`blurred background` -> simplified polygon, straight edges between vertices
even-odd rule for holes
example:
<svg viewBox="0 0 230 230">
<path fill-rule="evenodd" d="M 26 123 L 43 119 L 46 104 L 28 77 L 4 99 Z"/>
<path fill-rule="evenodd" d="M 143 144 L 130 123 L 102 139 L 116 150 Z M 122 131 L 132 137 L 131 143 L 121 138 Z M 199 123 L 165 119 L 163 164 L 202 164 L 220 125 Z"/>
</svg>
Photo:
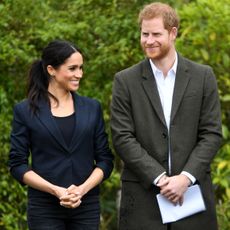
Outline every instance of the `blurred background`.
<svg viewBox="0 0 230 230">
<path fill-rule="evenodd" d="M 139 11 L 143 5 L 154 1 L 135 0 L 22 0 L 0 0 L 0 230 L 26 230 L 26 187 L 22 187 L 10 176 L 7 165 L 13 105 L 25 97 L 27 73 L 29 67 L 33 60 L 39 58 L 43 47 L 53 39 L 63 39 L 71 41 L 81 48 L 84 54 L 84 77 L 81 82 L 79 94 L 98 99 L 102 104 L 107 129 L 112 147 L 109 125 L 110 113 L 111 91 L 114 74 L 118 71 L 134 64 L 144 58 L 139 42 L 139 30 L 137 19 Z M 230 224 L 230 22 L 230 0 L 170 0 L 163 1 L 175 7 L 181 19 L 181 25 L 176 45 L 178 52 L 194 61 L 212 66 L 217 78 L 222 109 L 223 133 L 224 139 L 221 147 L 212 164 L 212 177 L 214 182 L 219 226 L 219 230 L 230 230 Z M 111 177 L 101 187 L 101 205 L 102 209 L 101 222 L 101 230 L 117 230 L 117 210 L 120 187 L 120 173 L 123 165 L 116 155 L 115 162 L 115 168 Z"/>
</svg>

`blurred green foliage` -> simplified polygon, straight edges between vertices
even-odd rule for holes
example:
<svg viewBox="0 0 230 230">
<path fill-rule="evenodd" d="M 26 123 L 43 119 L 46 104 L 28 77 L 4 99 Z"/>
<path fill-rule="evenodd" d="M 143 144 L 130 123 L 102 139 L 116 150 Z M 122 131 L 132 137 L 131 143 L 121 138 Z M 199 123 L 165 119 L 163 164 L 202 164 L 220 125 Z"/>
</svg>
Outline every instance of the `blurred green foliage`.
<svg viewBox="0 0 230 230">
<path fill-rule="evenodd" d="M 97 98 L 102 104 L 108 133 L 110 134 L 109 125 L 111 92 L 113 77 L 116 72 L 139 61 L 144 58 L 139 43 L 139 28 L 137 22 L 137 16 L 140 9 L 143 5 L 152 1 L 140 0 L 64 0 L 60 1 L 54 0 L 1 0 L 0 5 L 0 134 L 0 229 L 11 230 L 26 230 L 26 188 L 18 184 L 9 174 L 7 166 L 7 161 L 9 149 L 9 138 L 11 126 L 12 112 L 13 105 L 25 97 L 26 78 L 28 67 L 34 59 L 39 58 L 42 48 L 50 41 L 54 39 L 63 39 L 72 41 L 80 47 L 84 54 L 84 76 L 79 93 L 91 97 Z M 224 141 L 212 165 L 216 196 L 218 217 L 221 230 L 230 230 L 230 104 L 230 75 L 229 71 L 230 63 L 230 28 L 229 24 L 230 18 L 230 5 L 229 0 L 169 0 L 164 2 L 169 3 L 177 9 L 181 19 L 181 26 L 177 43 L 177 49 L 183 55 L 200 63 L 208 64 L 212 66 L 217 77 L 222 108 L 223 130 Z M 117 198 L 120 186 L 120 171 L 122 166 L 120 160 L 115 158 L 115 168 L 111 177 L 101 187 L 101 200 L 102 212 L 101 230 L 116 230 L 117 206 Z"/>
</svg>

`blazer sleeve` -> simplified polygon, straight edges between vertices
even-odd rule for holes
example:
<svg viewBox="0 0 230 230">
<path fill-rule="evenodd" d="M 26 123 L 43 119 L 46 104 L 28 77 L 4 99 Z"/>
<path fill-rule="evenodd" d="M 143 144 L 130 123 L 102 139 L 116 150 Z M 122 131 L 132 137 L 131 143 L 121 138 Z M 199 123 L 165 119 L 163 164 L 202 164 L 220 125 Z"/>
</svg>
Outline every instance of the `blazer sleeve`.
<svg viewBox="0 0 230 230">
<path fill-rule="evenodd" d="M 103 170 L 104 176 L 103 180 L 107 179 L 110 175 L 112 171 L 113 167 L 113 161 L 114 157 L 109 147 L 108 140 L 108 136 L 105 130 L 105 124 L 104 122 L 102 110 L 100 105 L 98 102 L 97 111 L 97 121 L 95 130 L 94 141 L 94 151 L 96 164 L 97 165 L 95 166 Z"/>
<path fill-rule="evenodd" d="M 165 172 L 165 170 L 161 164 L 148 153 L 138 141 L 136 138 L 135 131 L 136 133 L 132 112 L 132 107 L 130 99 L 129 90 L 126 82 L 124 78 L 126 76 L 124 72 L 120 72 L 115 75 L 113 86 L 113 90 L 111 108 L 111 127 L 113 143 L 116 152 L 121 158 L 125 162 L 125 167 L 129 169 L 138 179 L 145 188 L 148 188 L 152 185 L 155 178 Z"/>
<path fill-rule="evenodd" d="M 9 162 L 9 166 L 12 176 L 22 184 L 23 184 L 23 176 L 26 172 L 30 170 L 30 169 L 28 165 L 29 149 L 29 132 L 27 127 L 23 118 L 22 110 L 20 110 L 20 106 L 19 104 L 14 107 L 13 119 L 12 124 L 12 129 L 10 139 L 11 147 L 10 145 Z"/>
<path fill-rule="evenodd" d="M 195 147 L 191 153 L 189 158 L 183 170 L 188 172 L 192 174 L 198 181 L 210 167 L 211 162 L 218 150 L 221 144 L 222 139 L 221 122 L 221 112 L 219 99 L 217 86 L 216 79 L 211 67 L 206 67 L 204 73 L 204 86 L 203 97 L 198 128 L 198 132 L 197 143 Z"/>
</svg>

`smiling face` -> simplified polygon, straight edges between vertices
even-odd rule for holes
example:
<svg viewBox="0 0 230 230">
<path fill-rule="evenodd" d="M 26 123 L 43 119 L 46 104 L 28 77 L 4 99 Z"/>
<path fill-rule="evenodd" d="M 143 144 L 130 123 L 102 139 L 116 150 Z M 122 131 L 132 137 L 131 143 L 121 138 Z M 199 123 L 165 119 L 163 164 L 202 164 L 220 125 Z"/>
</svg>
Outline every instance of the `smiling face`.
<svg viewBox="0 0 230 230">
<path fill-rule="evenodd" d="M 177 33 L 177 29 L 174 27 L 169 31 L 164 28 L 163 19 L 160 17 L 156 18 L 148 19 L 149 20 L 144 19 L 141 24 L 141 37 L 140 41 L 142 48 L 145 53 L 147 57 L 153 60 L 160 61 L 172 52 L 175 52 L 174 42 L 176 38 Z"/>
<path fill-rule="evenodd" d="M 52 84 L 57 88 L 62 89 L 66 91 L 74 91 L 78 90 L 80 81 L 83 75 L 83 59 L 82 55 L 78 52 L 74 52 L 65 62 L 56 69 L 49 65 L 47 68 L 48 73 L 51 75 L 51 79 L 50 84 Z"/>
</svg>

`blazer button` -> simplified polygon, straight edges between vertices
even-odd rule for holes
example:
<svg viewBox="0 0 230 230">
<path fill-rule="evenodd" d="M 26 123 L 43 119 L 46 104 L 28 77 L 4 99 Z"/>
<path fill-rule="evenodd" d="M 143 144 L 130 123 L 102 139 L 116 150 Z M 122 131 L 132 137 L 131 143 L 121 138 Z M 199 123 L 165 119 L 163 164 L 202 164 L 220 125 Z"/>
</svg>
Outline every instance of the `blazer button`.
<svg viewBox="0 0 230 230">
<path fill-rule="evenodd" d="M 166 133 L 162 133 L 163 138 L 167 138 L 167 134 Z"/>
</svg>

